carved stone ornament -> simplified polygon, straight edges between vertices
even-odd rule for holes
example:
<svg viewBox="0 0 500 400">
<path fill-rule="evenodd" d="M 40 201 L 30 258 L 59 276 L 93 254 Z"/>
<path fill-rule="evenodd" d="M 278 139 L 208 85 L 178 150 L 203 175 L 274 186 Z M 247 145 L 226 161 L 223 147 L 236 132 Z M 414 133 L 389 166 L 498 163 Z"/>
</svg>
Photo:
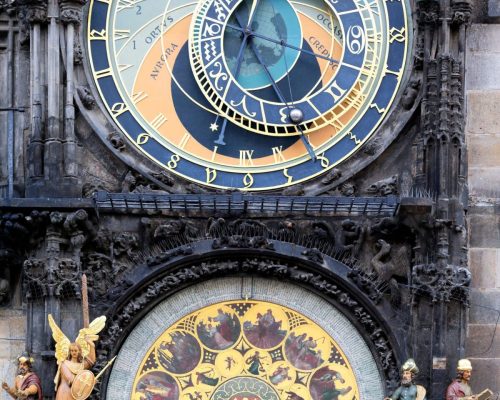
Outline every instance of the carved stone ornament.
<svg viewBox="0 0 500 400">
<path fill-rule="evenodd" d="M 418 295 L 431 297 L 433 302 L 448 302 L 453 299 L 467 304 L 469 300 L 468 288 L 471 281 L 471 274 L 468 268 L 451 265 L 442 266 L 438 263 L 434 264 L 422 264 L 414 266 L 412 274 L 413 278 L 414 295 Z"/>
<path fill-rule="evenodd" d="M 123 151 L 126 147 L 125 142 L 122 136 L 117 132 L 111 132 L 108 136 L 107 138 L 113 147 L 119 151 Z"/>
<path fill-rule="evenodd" d="M 103 368 L 110 356 L 117 352 L 121 341 L 140 318 L 144 311 L 177 291 L 179 287 L 203 281 L 214 277 L 229 276 L 242 273 L 251 273 L 261 276 L 272 277 L 309 287 L 335 302 L 345 309 L 357 322 L 360 329 L 371 342 L 374 354 L 385 375 L 387 388 L 393 388 L 398 383 L 399 375 L 395 354 L 389 339 L 383 328 L 371 311 L 358 301 L 348 292 L 339 287 L 329 278 L 322 273 L 304 269 L 297 265 L 289 265 L 280 260 L 256 257 L 252 258 L 213 260 L 189 265 L 189 268 L 179 266 L 160 276 L 149 284 L 136 291 L 134 296 L 128 295 L 126 301 L 114 309 L 108 317 L 110 322 L 102 333 L 99 347 L 97 351 L 98 356 L 97 369 Z M 99 386 L 93 398 L 99 398 Z M 130 287 L 130 282 L 122 285 L 125 289 Z M 159 260 L 150 260 L 154 263 Z"/>
<path fill-rule="evenodd" d="M 90 110 L 91 109 L 95 106 L 96 102 L 89 88 L 88 88 L 84 86 L 80 86 L 77 88 L 77 92 L 85 108 Z"/>
<path fill-rule="evenodd" d="M 78 24 L 81 22 L 82 18 L 82 11 L 74 8 L 68 8 L 63 10 L 62 10 L 60 14 L 61 21 L 66 24 Z"/>
</svg>

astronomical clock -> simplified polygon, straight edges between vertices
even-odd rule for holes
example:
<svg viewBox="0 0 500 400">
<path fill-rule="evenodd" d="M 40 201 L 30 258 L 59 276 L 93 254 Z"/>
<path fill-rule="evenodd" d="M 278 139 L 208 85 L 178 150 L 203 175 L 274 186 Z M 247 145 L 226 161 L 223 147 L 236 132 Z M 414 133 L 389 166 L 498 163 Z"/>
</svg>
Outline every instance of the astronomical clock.
<svg viewBox="0 0 500 400">
<path fill-rule="evenodd" d="M 91 0 L 86 31 L 89 72 L 110 121 L 136 150 L 134 156 L 186 180 L 209 188 L 260 191 L 276 189 L 310 181 L 350 158 L 374 135 L 390 113 L 405 74 L 412 31 L 408 4 L 403 0 L 211 0 L 203 1 L 169 0 Z"/>
</svg>

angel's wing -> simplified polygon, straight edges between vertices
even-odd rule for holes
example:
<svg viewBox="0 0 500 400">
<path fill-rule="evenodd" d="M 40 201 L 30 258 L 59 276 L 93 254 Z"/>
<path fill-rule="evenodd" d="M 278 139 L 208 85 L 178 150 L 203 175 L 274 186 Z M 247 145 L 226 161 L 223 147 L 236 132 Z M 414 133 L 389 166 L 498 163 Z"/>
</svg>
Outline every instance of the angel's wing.
<svg viewBox="0 0 500 400">
<path fill-rule="evenodd" d="M 67 359 L 69 353 L 70 341 L 58 326 L 50 313 L 48 316 L 49 325 L 52 331 L 52 336 L 56 343 L 55 350 L 55 354 L 57 362 L 59 366 L 63 361 Z"/>
<path fill-rule="evenodd" d="M 90 323 L 88 328 L 82 328 L 79 332 L 79 334 L 75 342 L 81 346 L 82 352 L 83 357 L 87 357 L 90 351 L 90 348 L 87 340 L 90 340 L 94 342 L 98 340 L 98 333 L 105 327 L 106 317 L 102 316 L 97 318 Z"/>
</svg>

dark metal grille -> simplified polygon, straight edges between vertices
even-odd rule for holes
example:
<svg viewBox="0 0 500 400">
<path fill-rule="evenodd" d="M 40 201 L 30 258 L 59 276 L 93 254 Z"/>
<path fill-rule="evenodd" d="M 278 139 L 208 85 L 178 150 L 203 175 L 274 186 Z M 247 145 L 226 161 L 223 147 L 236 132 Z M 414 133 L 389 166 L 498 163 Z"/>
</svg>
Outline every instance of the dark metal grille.
<svg viewBox="0 0 500 400">
<path fill-rule="evenodd" d="M 182 195 L 176 194 L 158 194 L 110 193 L 101 191 L 94 195 L 96 209 L 100 212 L 110 211 L 115 212 L 147 212 L 151 211 L 170 212 L 248 213 L 300 213 L 311 214 L 344 215 L 391 216 L 395 215 L 400 199 L 394 196 L 380 197 L 336 197 L 332 196 L 324 197 L 290 196 L 256 195 L 234 193 L 229 195 L 191 194 Z"/>
</svg>

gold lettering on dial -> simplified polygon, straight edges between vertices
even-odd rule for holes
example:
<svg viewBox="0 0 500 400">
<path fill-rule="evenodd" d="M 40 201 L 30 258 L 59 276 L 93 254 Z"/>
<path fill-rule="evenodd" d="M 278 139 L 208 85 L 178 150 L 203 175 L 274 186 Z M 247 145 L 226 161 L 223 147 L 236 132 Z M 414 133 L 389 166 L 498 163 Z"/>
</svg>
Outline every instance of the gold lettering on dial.
<svg viewBox="0 0 500 400">
<path fill-rule="evenodd" d="M 283 170 L 283 175 L 288 179 L 287 183 L 289 184 L 292 183 L 293 179 L 293 176 L 289 175 L 288 170 L 288 168 L 287 168 Z"/>
<path fill-rule="evenodd" d="M 112 114 L 116 117 L 129 110 L 126 104 L 124 103 L 116 103 L 112 106 L 111 110 Z"/>
<path fill-rule="evenodd" d="M 148 94 L 144 92 L 139 92 L 134 94 L 133 94 L 131 98 L 133 103 L 136 104 L 137 104 L 148 97 Z"/>
<path fill-rule="evenodd" d="M 150 135 L 146 133 L 142 133 L 137 137 L 136 142 L 138 145 L 142 145 L 146 144 L 149 140 L 150 139 Z"/>
<path fill-rule="evenodd" d="M 317 159 L 320 160 L 321 164 L 321 165 L 323 168 L 327 168 L 330 164 L 330 160 L 325 156 L 325 153 L 321 153 L 323 154 L 317 156 Z"/>
<path fill-rule="evenodd" d="M 240 162 L 240 166 L 252 166 L 254 165 L 252 157 L 253 157 L 254 150 L 240 150 L 240 158 L 239 156 Z"/>
<path fill-rule="evenodd" d="M 100 32 L 94 29 L 90 32 L 89 36 L 90 40 L 106 40 L 107 38 L 107 31 L 104 29 L 103 28 Z"/>
<path fill-rule="evenodd" d="M 177 168 L 178 164 L 178 163 L 180 160 L 180 156 L 176 154 L 173 154 L 171 157 L 170 161 L 167 163 L 167 167 L 170 169 L 174 169 Z"/>
<path fill-rule="evenodd" d="M 211 161 L 214 161 L 217 154 L 218 148 L 218 146 L 214 146 L 212 154 Z"/>
<path fill-rule="evenodd" d="M 216 179 L 217 175 L 217 170 L 213 169 L 207 167 L 206 170 L 206 183 L 211 183 Z"/>
<path fill-rule="evenodd" d="M 254 180 L 253 176 L 249 173 L 248 173 L 244 176 L 243 181 L 243 183 L 245 187 L 245 188 L 249 188 L 253 185 L 254 181 Z"/>
<path fill-rule="evenodd" d="M 181 139 L 179 143 L 179 148 L 184 149 L 186 145 L 191 137 L 191 136 L 187 131 Z"/>
<path fill-rule="evenodd" d="M 336 102 L 343 96 L 346 91 L 346 89 L 341 88 L 335 79 L 333 82 L 326 90 L 333 98 L 334 102 Z"/>
<path fill-rule="evenodd" d="M 390 37 L 389 42 L 392 43 L 395 41 L 399 42 L 403 42 L 405 39 L 405 27 L 402 27 L 400 30 L 394 27 L 389 31 Z"/>
<path fill-rule="evenodd" d="M 104 78 L 105 77 L 113 75 L 110 67 L 99 71 L 97 71 L 95 73 L 95 77 L 98 79 Z"/>
<path fill-rule="evenodd" d="M 164 115 L 160 113 L 152 122 L 151 120 L 151 125 L 154 129 L 158 130 L 167 120 L 167 119 Z"/>
<path fill-rule="evenodd" d="M 272 150 L 275 162 L 276 163 L 283 161 L 287 161 L 286 160 L 283 154 L 283 146 L 278 146 L 280 147 L 273 147 Z"/>
</svg>

